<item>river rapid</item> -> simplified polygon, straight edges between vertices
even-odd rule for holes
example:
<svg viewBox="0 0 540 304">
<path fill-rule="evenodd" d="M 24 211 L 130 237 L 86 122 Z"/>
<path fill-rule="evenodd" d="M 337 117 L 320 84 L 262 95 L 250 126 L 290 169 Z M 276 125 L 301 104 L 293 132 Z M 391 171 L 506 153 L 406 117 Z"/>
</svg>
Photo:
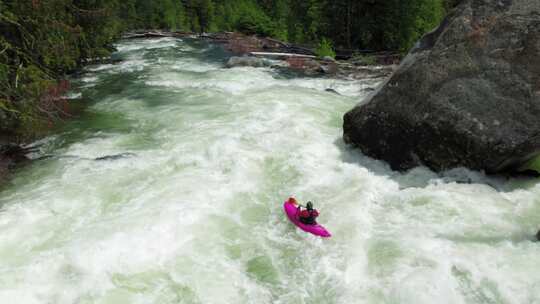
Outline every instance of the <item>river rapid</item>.
<svg viewBox="0 0 540 304">
<path fill-rule="evenodd" d="M 386 164 L 366 157 L 342 143 L 342 115 L 385 79 L 344 80 L 328 78 L 305 78 L 266 68 L 223 68 L 228 56 L 220 47 L 198 40 L 160 39 L 119 42 L 116 56 L 125 60 L 119 64 L 90 66 L 74 83 L 73 95 L 82 97 L 85 108 L 80 118 L 65 123 L 61 130 L 41 141 L 42 151 L 34 156 L 50 156 L 19 170 L 0 193 L 0 303 L 28 304 L 219 303 L 524 303 L 540 303 L 540 244 L 531 240 L 540 226 L 540 180 L 494 178 L 466 170 L 453 170 L 440 176 L 422 167 L 403 174 L 390 171 Z M 311 199 L 322 213 L 318 221 L 334 233 L 331 239 L 321 239 L 296 229 L 283 214 L 282 202 L 292 194 L 302 202 Z M 325 92 L 329 87 L 340 93 Z"/>
</svg>

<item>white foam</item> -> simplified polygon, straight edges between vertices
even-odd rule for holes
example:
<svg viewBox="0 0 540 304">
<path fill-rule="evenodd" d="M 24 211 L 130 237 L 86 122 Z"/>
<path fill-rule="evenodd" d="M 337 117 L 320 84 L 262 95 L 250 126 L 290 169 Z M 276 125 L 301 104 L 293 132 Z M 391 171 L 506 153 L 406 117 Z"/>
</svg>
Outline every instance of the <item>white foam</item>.
<svg viewBox="0 0 540 304">
<path fill-rule="evenodd" d="M 114 65 L 110 64 L 103 64 L 101 65 L 96 65 L 85 67 L 85 70 L 92 71 L 92 72 L 96 72 L 110 69 L 114 67 Z"/>
<path fill-rule="evenodd" d="M 181 39 L 173 38 L 165 37 L 167 38 L 151 39 L 141 39 L 133 40 L 122 43 L 115 46 L 118 52 L 122 53 L 134 51 L 145 50 L 157 49 L 162 48 L 167 48 L 175 46 L 182 41 Z"/>
<path fill-rule="evenodd" d="M 81 81 L 85 83 L 90 83 L 88 84 L 96 83 L 98 81 L 98 77 L 96 76 L 91 75 L 81 78 Z"/>
</svg>

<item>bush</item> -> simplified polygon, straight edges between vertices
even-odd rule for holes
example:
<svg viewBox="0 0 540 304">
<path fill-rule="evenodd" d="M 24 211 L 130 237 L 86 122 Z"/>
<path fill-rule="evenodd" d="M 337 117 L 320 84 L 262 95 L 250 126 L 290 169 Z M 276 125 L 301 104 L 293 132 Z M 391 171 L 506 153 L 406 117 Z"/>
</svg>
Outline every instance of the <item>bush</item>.
<svg viewBox="0 0 540 304">
<path fill-rule="evenodd" d="M 325 38 L 322 38 L 322 39 L 317 47 L 315 51 L 316 55 L 321 58 L 329 56 L 327 57 L 335 58 L 336 54 L 333 48 L 331 41 Z"/>
<path fill-rule="evenodd" d="M 540 155 L 537 155 L 537 156 L 526 163 L 520 169 L 520 171 L 529 171 L 527 170 L 534 171 L 540 173 Z"/>
</svg>

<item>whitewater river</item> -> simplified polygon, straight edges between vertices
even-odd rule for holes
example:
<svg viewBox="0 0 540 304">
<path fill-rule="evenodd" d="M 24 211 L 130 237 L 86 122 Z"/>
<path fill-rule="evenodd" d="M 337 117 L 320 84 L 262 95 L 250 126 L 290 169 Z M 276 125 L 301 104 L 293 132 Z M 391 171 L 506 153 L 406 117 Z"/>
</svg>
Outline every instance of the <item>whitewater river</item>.
<svg viewBox="0 0 540 304">
<path fill-rule="evenodd" d="M 164 39 L 120 42 L 116 56 L 125 60 L 117 65 L 90 66 L 74 83 L 73 95 L 83 97 L 73 102 L 87 104 L 80 118 L 68 122 L 53 135 L 43 140 L 41 151 L 33 157 L 50 156 L 18 171 L 0 193 L 0 300 L 1 304 L 248 303 L 524 303 L 540 303 L 540 244 L 531 240 L 540 226 L 540 180 L 488 178 L 479 173 L 458 169 L 441 176 L 422 168 L 403 174 L 392 172 L 387 166 L 345 146 L 342 141 L 342 115 L 384 79 L 346 80 L 295 77 L 269 68 L 223 68 L 228 55 L 218 47 L 199 41 Z M 283 215 L 282 202 L 292 194 L 301 201 L 312 200 L 321 212 L 320 221 L 335 235 L 330 239 L 320 239 L 294 228 Z M 342 94 L 325 92 L 328 87 Z"/>
</svg>

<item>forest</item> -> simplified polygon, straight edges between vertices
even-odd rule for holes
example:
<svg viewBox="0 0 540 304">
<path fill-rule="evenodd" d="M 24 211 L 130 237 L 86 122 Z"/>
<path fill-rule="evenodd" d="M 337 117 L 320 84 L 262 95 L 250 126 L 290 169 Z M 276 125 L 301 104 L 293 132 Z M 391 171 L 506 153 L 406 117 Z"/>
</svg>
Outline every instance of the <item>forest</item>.
<svg viewBox="0 0 540 304">
<path fill-rule="evenodd" d="M 333 47 L 368 50 L 386 50 L 406 52 L 422 34 L 434 28 L 456 1 L 440 0 L 280 0 L 46 0 L 22 0 L 14 1 L 0 0 L 0 132 L 15 137 L 31 137 L 44 126 L 53 124 L 65 111 L 66 101 L 61 98 L 69 88 L 69 83 L 59 80 L 85 63 L 88 58 L 107 57 L 114 49 L 112 44 L 125 31 L 137 29 L 159 29 L 199 33 L 206 32 L 233 31 L 272 37 L 285 41 L 313 45 L 323 42 Z"/>
</svg>

